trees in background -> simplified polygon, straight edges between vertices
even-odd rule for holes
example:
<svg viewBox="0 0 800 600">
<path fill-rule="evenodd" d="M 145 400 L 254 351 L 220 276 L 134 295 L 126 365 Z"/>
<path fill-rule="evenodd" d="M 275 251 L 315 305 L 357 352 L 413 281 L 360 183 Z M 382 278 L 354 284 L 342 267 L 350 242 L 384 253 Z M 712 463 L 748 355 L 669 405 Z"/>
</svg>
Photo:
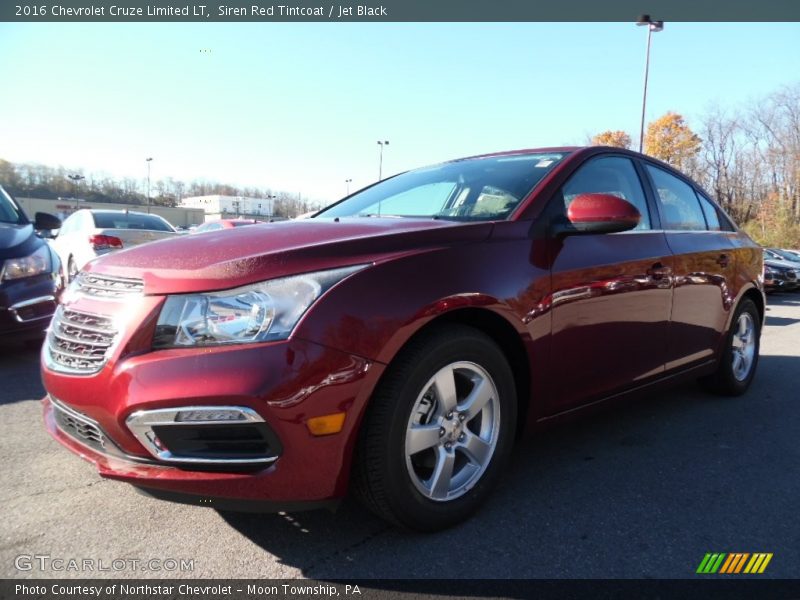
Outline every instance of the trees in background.
<svg viewBox="0 0 800 600">
<path fill-rule="evenodd" d="M 695 132 L 681 115 L 670 112 L 648 124 L 645 140 L 645 153 L 660 159 L 691 175 L 717 198 L 723 208 L 758 241 L 765 245 L 800 248 L 800 83 L 784 87 L 737 110 L 714 106 L 698 119 Z M 609 145 L 609 141 L 624 133 L 607 131 L 592 138 L 593 143 Z"/>
<path fill-rule="evenodd" d="M 648 124 L 644 142 L 644 152 L 649 155 L 668 163 L 681 170 L 687 170 L 691 168 L 701 147 L 701 140 L 689 127 L 681 114 L 669 112 Z"/>
<path fill-rule="evenodd" d="M 0 184 L 14 196 L 50 199 L 78 197 L 89 202 L 98 202 L 146 205 L 147 199 L 142 182 L 133 178 L 115 180 L 110 177 L 86 173 L 82 170 L 67 170 L 62 167 L 51 167 L 37 164 L 15 163 L 0 159 Z M 244 196 L 258 198 L 274 197 L 274 217 L 293 217 L 308 211 L 318 209 L 321 205 L 301 198 L 299 194 L 277 191 L 268 188 L 242 187 L 203 181 L 195 181 L 188 184 L 169 177 L 151 182 L 151 204 L 163 206 L 177 206 L 182 198 L 193 196 L 214 195 Z M 75 184 L 67 176 L 71 174 L 80 174 L 86 178 Z"/>
<path fill-rule="evenodd" d="M 592 137 L 591 141 L 592 145 L 599 145 L 623 148 L 627 149 L 631 149 L 631 138 L 626 132 L 619 130 L 614 131 L 610 130 L 607 130 Z"/>
</svg>

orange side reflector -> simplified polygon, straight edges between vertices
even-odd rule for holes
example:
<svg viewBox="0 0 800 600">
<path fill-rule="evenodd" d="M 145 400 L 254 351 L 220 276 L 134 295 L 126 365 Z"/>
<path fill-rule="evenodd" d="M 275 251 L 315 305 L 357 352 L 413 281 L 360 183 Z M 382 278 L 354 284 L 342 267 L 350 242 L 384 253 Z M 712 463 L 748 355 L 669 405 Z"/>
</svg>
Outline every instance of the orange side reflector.
<svg viewBox="0 0 800 600">
<path fill-rule="evenodd" d="M 345 418 L 345 412 L 331 414 L 315 417 L 308 419 L 306 425 L 311 434 L 315 436 L 323 436 L 338 433 L 342 430 Z"/>
</svg>

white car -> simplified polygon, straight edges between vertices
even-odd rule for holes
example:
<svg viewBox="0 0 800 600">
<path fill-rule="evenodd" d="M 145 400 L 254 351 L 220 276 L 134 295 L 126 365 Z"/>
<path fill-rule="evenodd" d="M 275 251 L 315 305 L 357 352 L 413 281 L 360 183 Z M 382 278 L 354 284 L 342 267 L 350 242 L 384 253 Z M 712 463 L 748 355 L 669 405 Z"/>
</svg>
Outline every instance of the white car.
<svg viewBox="0 0 800 600">
<path fill-rule="evenodd" d="M 51 245 L 60 257 L 67 278 L 71 281 L 84 266 L 93 259 L 113 251 L 136 246 L 149 242 L 179 235 L 175 228 L 159 215 L 122 210 L 97 210 L 83 209 L 77 211 L 65 219 L 56 237 L 51 241 Z"/>
</svg>

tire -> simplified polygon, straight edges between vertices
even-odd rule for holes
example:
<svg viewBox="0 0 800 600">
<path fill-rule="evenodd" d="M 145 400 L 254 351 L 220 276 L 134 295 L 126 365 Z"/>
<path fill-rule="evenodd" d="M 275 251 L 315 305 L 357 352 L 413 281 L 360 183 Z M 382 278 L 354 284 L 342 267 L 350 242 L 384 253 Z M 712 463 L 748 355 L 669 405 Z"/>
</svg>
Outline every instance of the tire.
<svg viewBox="0 0 800 600">
<path fill-rule="evenodd" d="M 748 298 L 744 298 L 740 303 L 735 312 L 725 339 L 725 345 L 716 372 L 701 380 L 701 384 L 708 390 L 719 395 L 730 396 L 739 396 L 746 392 L 754 378 L 758 362 L 760 346 L 761 322 L 761 317 L 755 303 Z"/>
<path fill-rule="evenodd" d="M 486 500 L 508 461 L 515 437 L 517 405 L 513 374 L 502 351 L 490 337 L 468 326 L 449 325 L 432 329 L 411 342 L 393 361 L 373 397 L 362 424 L 356 449 L 353 488 L 362 503 L 383 519 L 407 529 L 422 531 L 435 531 L 450 527 L 466 519 Z M 452 477 L 445 477 L 449 467 Z"/>
</svg>

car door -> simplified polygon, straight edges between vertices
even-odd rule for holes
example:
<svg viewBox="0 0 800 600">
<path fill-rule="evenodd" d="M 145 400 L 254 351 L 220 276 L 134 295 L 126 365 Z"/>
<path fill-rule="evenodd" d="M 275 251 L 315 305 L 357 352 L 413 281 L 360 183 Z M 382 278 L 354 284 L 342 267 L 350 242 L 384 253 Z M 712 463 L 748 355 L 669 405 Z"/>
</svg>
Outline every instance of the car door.
<svg viewBox="0 0 800 600">
<path fill-rule="evenodd" d="M 708 361 L 714 357 L 725 329 L 734 298 L 736 265 L 735 247 L 730 238 L 734 233 L 722 230 L 719 214 L 709 200 L 697 194 L 693 186 L 675 174 L 647 162 L 645 168 L 652 184 L 668 244 L 674 255 L 674 294 L 666 366 L 667 371 L 688 367 Z"/>
<path fill-rule="evenodd" d="M 622 233 L 574 235 L 550 238 L 552 333 L 551 337 L 552 413 L 645 383 L 663 373 L 666 354 L 666 338 L 672 299 L 671 277 L 672 257 L 663 232 L 659 229 L 652 198 L 648 199 L 638 166 L 629 156 L 604 155 L 589 160 L 578 169 L 551 201 L 548 211 L 556 220 L 563 217 L 570 202 L 581 193 L 604 193 L 618 196 L 637 206 L 642 217 L 636 229 Z"/>
</svg>

